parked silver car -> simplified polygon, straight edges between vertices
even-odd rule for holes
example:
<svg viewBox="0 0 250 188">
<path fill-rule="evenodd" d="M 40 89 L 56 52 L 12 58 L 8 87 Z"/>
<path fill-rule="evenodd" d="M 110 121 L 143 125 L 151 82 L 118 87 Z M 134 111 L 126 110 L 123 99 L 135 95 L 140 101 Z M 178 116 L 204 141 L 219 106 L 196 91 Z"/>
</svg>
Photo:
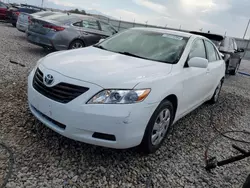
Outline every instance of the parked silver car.
<svg viewBox="0 0 250 188">
<path fill-rule="evenodd" d="M 107 23 L 97 19 L 93 17 L 80 15 L 70 14 L 72 15 L 67 14 L 63 16 L 50 16 L 43 18 L 36 18 L 32 19 L 27 32 L 27 37 L 28 41 L 32 43 L 43 47 L 48 49 L 61 50 L 80 48 L 92 45 L 97 43 L 103 38 L 108 37 L 118 32 L 111 26 Z"/>
<path fill-rule="evenodd" d="M 60 14 L 64 14 L 60 12 L 45 11 L 41 11 L 43 12 L 39 12 L 31 14 L 23 12 L 19 14 L 16 26 L 18 30 L 22 32 L 26 32 L 27 28 L 28 30 L 28 26 L 31 22 L 31 19 L 37 18 L 41 18 L 53 15 Z"/>
</svg>

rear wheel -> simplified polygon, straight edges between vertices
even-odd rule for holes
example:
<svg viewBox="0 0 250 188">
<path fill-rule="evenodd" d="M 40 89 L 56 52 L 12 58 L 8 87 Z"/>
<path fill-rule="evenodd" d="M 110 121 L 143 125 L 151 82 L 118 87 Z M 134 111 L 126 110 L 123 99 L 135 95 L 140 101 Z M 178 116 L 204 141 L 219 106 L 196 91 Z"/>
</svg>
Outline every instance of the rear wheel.
<svg viewBox="0 0 250 188">
<path fill-rule="evenodd" d="M 84 41 L 78 40 L 73 41 L 70 45 L 69 48 L 70 49 L 76 49 L 85 47 L 85 46 L 83 42 Z"/>
<path fill-rule="evenodd" d="M 210 104 L 214 104 L 218 101 L 222 86 L 223 85 L 223 81 L 220 81 L 219 85 L 216 87 L 214 94 L 212 98 L 209 102 Z"/>
<path fill-rule="evenodd" d="M 144 152 L 149 153 L 153 153 L 160 147 L 169 131 L 172 124 L 174 115 L 174 111 L 173 106 L 171 102 L 167 100 L 164 100 L 157 108 L 153 114 L 147 126 L 146 130 L 144 134 L 143 140 L 141 144 L 141 148 Z"/>
<path fill-rule="evenodd" d="M 229 73 L 231 74 L 229 75 L 236 75 L 238 72 L 240 66 L 239 62 L 233 71 L 232 69 Z"/>
<path fill-rule="evenodd" d="M 225 74 L 228 74 L 229 63 L 228 60 L 225 64 L 226 68 L 225 69 Z"/>
<path fill-rule="evenodd" d="M 16 23 L 12 23 L 13 27 L 16 27 Z"/>
</svg>

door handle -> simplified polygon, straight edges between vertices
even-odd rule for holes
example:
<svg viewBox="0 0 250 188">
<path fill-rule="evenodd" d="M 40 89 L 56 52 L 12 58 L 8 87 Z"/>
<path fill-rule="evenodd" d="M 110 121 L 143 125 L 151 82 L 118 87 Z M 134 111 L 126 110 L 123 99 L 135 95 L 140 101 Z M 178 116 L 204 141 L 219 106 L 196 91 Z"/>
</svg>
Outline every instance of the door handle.
<svg viewBox="0 0 250 188">
<path fill-rule="evenodd" d="M 210 73 L 210 69 L 207 69 L 206 73 Z"/>
</svg>

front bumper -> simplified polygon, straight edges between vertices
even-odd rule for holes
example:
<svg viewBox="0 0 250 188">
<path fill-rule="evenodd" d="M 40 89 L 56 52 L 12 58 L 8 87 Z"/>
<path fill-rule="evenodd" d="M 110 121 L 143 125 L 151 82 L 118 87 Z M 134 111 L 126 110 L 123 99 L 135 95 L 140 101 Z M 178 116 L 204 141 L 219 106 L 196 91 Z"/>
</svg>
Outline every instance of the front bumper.
<svg viewBox="0 0 250 188">
<path fill-rule="evenodd" d="M 66 104 L 59 103 L 43 96 L 33 88 L 32 83 L 34 71 L 31 72 L 28 79 L 28 100 L 30 109 L 33 114 L 37 118 L 48 127 L 60 134 L 71 139 L 95 145 L 120 149 L 130 148 L 139 145 L 141 142 L 148 122 L 153 112 L 158 104 L 148 104 L 144 103 L 120 105 L 118 104 L 85 104 L 91 97 L 102 89 L 101 87 L 93 84 L 68 78 L 50 70 L 48 73 L 52 74 L 62 82 L 65 82 L 79 85 L 90 88 L 88 91 L 72 101 Z M 109 140 L 101 138 L 96 138 L 92 136 L 97 133 L 115 136 L 115 140 Z M 42 71 L 46 72 L 45 68 L 39 67 Z"/>
</svg>

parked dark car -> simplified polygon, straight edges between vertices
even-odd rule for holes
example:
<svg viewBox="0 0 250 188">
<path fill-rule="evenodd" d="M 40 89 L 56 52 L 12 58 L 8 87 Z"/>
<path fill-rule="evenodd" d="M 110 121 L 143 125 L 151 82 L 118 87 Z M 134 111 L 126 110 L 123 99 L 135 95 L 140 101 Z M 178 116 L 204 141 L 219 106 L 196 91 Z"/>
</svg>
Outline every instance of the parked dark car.
<svg viewBox="0 0 250 188">
<path fill-rule="evenodd" d="M 226 73 L 228 73 L 231 75 L 236 75 L 239 69 L 242 58 L 242 57 L 241 53 L 244 52 L 244 49 L 238 48 L 236 42 L 234 38 L 226 36 L 219 35 L 217 34 L 205 33 L 201 32 L 191 31 L 190 33 L 194 34 L 201 35 L 209 39 L 214 42 L 214 43 L 222 54 L 223 54 L 224 57 L 223 58 L 225 62 L 226 68 Z"/>
<path fill-rule="evenodd" d="M 29 42 L 43 47 L 47 49 L 59 50 L 63 50 L 80 48 L 92 45 L 98 43 L 102 39 L 109 37 L 117 32 L 112 26 L 105 22 L 99 20 L 93 17 L 74 14 L 65 14 L 64 16 L 60 15 L 54 15 L 42 18 L 36 18 L 32 19 L 27 31 L 27 38 Z"/>
<path fill-rule="evenodd" d="M 8 7 L 5 3 L 1 2 L 0 3 L 0 20 L 6 20 L 6 12 L 7 14 Z"/>
<path fill-rule="evenodd" d="M 18 17 L 20 14 L 21 13 L 26 13 L 30 14 L 42 11 L 42 10 L 46 10 L 45 9 L 38 7 L 30 5 L 22 4 L 19 6 L 12 7 L 7 10 L 7 14 L 6 14 L 8 22 L 12 24 L 15 28 L 16 26 L 16 22 L 17 24 Z"/>
</svg>

